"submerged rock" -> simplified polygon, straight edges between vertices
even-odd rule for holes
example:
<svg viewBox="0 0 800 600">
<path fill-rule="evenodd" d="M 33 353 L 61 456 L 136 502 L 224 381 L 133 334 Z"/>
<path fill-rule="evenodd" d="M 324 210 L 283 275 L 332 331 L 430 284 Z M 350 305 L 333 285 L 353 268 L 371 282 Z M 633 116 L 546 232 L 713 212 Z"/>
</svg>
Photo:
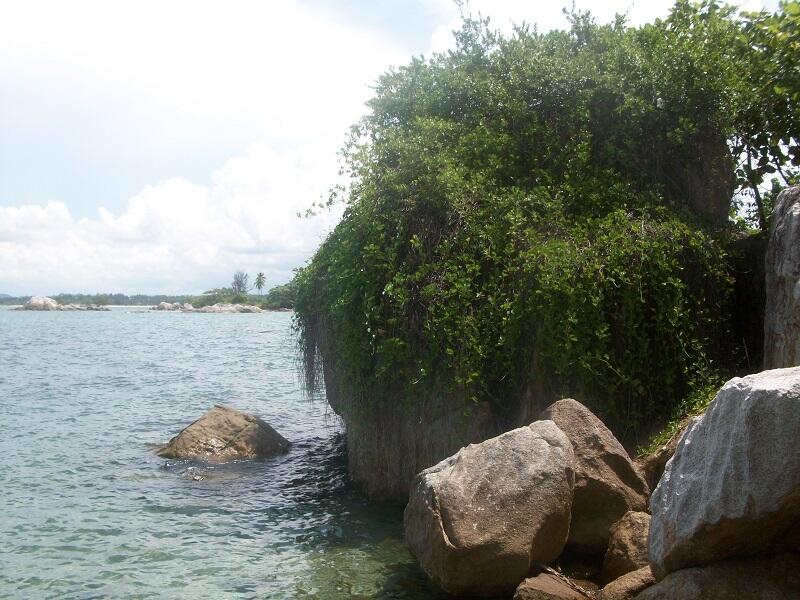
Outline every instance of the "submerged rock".
<svg viewBox="0 0 800 600">
<path fill-rule="evenodd" d="M 609 429 L 585 406 L 573 399 L 563 399 L 553 404 L 542 413 L 540 418 L 553 421 L 568 437 L 573 447 L 575 458 L 575 484 L 568 547 L 577 555 L 602 558 L 607 549 L 612 526 L 629 511 L 645 511 L 649 489 L 625 450 Z"/>
<path fill-rule="evenodd" d="M 159 448 L 156 453 L 163 458 L 192 459 L 214 462 L 223 462 L 242 459 L 262 458 L 285 453 L 289 450 L 290 443 L 265 422 L 258 417 L 224 406 L 216 405 L 202 417 L 185 428 L 165 445 Z"/>
<path fill-rule="evenodd" d="M 797 447 L 800 428 L 800 367 L 768 371 L 731 380 L 722 387 L 704 415 L 690 424 L 651 499 L 652 517 L 649 538 L 650 563 L 657 578 L 686 567 L 709 564 L 726 558 L 800 547 L 800 452 Z"/>
<path fill-rule="evenodd" d="M 552 562 L 561 552 L 568 536 L 573 483 L 573 451 L 568 439 L 551 421 L 539 421 L 477 444 L 463 448 L 456 454 L 418 474 L 414 481 L 404 516 L 405 536 L 412 552 L 428 575 L 447 592 L 455 595 L 488 596 L 510 595 L 535 564 Z"/>
<path fill-rule="evenodd" d="M 800 187 L 792 187 L 781 192 L 777 199 L 772 218 L 772 224 L 765 262 L 766 270 L 766 301 L 764 330 L 764 364 L 767 369 L 790 367 L 800 365 Z"/>
</svg>

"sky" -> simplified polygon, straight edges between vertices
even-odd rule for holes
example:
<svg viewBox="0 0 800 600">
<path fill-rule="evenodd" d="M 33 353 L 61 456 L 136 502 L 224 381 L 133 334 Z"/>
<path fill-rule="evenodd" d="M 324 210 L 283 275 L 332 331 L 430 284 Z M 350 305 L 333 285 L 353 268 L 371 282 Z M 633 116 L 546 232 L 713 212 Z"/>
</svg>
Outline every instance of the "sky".
<svg viewBox="0 0 800 600">
<path fill-rule="evenodd" d="M 48 0 L 4 0 L 0 5 L 0 293 L 22 295 L 67 292 L 194 293 L 229 284 L 235 270 L 266 273 L 268 287 L 289 281 L 295 268 L 303 266 L 341 215 L 341 206 L 308 219 L 297 217 L 339 182 L 337 155 L 350 126 L 364 114 L 376 79 L 391 66 L 448 49 L 461 17 L 452 0 L 158 0 Z M 491 18 L 493 26 L 509 32 L 512 22 L 534 24 L 542 31 L 567 26 L 562 10 L 570 1 L 470 0 L 469 10 Z M 634 25 L 666 16 L 672 0 L 578 1 L 576 7 L 590 10 L 601 23 L 623 12 Z M 743 9 L 760 9 L 762 1 L 746 0 Z"/>
</svg>

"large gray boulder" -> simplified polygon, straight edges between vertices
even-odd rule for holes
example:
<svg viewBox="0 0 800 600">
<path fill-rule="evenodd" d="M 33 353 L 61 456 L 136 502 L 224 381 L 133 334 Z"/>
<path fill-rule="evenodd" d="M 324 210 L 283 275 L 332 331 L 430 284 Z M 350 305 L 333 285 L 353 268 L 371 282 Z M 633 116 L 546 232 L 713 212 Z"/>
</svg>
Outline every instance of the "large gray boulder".
<svg viewBox="0 0 800 600">
<path fill-rule="evenodd" d="M 742 378 L 734 378 L 723 386 L 704 415 L 690 424 L 651 499 L 652 517 L 649 536 L 650 563 L 656 578 L 663 578 L 667 573 L 688 567 L 709 564 L 726 558 L 795 547 L 800 543 L 800 448 L 797 443 L 800 430 L 800 367 L 767 371 Z"/>
<path fill-rule="evenodd" d="M 550 421 L 539 421 L 477 444 L 467 446 L 454 455 L 418 474 L 413 483 L 404 517 L 405 536 L 411 550 L 427 574 L 444 590 L 454 595 L 491 597 L 511 594 L 536 563 L 546 564 L 559 556 L 565 544 L 569 529 L 573 484 L 573 453 L 569 439 Z"/>
<path fill-rule="evenodd" d="M 235 460 L 262 458 L 284 453 L 288 451 L 290 443 L 265 422 L 258 417 L 224 406 L 216 405 L 202 417 L 185 428 L 165 445 L 156 450 L 157 454 L 165 458 L 192 459 L 210 462 L 224 462 Z"/>
<path fill-rule="evenodd" d="M 607 549 L 612 526 L 629 511 L 645 511 L 649 490 L 647 484 L 637 470 L 628 454 L 609 429 L 585 406 L 573 399 L 563 399 L 553 404 L 542 413 L 540 419 L 553 421 L 569 438 L 575 454 L 575 486 L 568 546 L 575 554 L 602 559 Z"/>
<path fill-rule="evenodd" d="M 797 600 L 800 596 L 800 554 L 783 554 L 782 555 L 728 560 L 702 567 L 687 568 L 671 573 L 658 583 L 646 589 L 635 598 L 639 600 Z"/>
<path fill-rule="evenodd" d="M 764 365 L 766 369 L 788 367 L 800 365 L 800 187 L 793 187 L 785 190 L 778 196 L 772 218 L 772 224 L 765 262 L 766 274 L 766 295 L 764 349 Z"/>
</svg>

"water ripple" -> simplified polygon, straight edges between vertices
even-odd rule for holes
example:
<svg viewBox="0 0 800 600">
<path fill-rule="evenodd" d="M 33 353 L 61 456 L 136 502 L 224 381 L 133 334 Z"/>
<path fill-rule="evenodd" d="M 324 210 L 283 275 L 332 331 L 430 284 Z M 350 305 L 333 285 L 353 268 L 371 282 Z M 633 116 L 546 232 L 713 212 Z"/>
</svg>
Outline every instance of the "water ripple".
<svg viewBox="0 0 800 600">
<path fill-rule="evenodd" d="M 299 389 L 287 314 L 239 315 L 161 314 L 126 308 L 104 313 L 28 313 L 0 309 L 0 412 L 5 426 L 0 441 L 0 597 L 36 598 L 375 598 L 418 599 L 438 597 L 404 548 L 400 508 L 372 505 L 347 481 L 342 428 L 320 399 L 306 400 Z M 217 402 L 258 414 L 294 443 L 288 455 L 266 460 L 210 465 L 188 461 L 165 461 L 151 454 L 152 444 L 163 442 Z"/>
</svg>

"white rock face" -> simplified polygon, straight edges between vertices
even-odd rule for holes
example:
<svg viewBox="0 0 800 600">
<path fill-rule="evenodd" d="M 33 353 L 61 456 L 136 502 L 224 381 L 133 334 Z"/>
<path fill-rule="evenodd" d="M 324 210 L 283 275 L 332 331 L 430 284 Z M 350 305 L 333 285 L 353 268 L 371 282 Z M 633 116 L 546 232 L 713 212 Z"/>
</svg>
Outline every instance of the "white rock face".
<svg viewBox="0 0 800 600">
<path fill-rule="evenodd" d="M 481 443 L 462 448 L 457 454 L 418 474 L 413 483 L 404 518 L 406 541 L 428 575 L 450 594 L 489 597 L 511 595 L 536 563 L 548 563 L 560 555 L 568 537 L 574 478 L 572 445 L 565 435 L 552 421 L 537 421 L 529 426 L 516 429 Z"/>
<path fill-rule="evenodd" d="M 196 309 L 192 312 L 213 313 L 260 313 L 264 311 L 256 306 L 224 303 L 219 303 L 217 304 Z"/>
<path fill-rule="evenodd" d="M 772 218 L 772 225 L 766 257 L 766 292 L 764 358 L 765 368 L 769 369 L 795 366 L 800 365 L 800 187 L 793 187 L 783 191 L 778 197 Z"/>
<path fill-rule="evenodd" d="M 258 307 L 250 305 L 223 303 L 219 303 L 209 306 L 199 308 L 195 308 L 189 303 L 174 303 L 161 302 L 151 310 L 166 311 L 193 312 L 206 313 L 261 313 L 266 311 Z"/>
<path fill-rule="evenodd" d="M 682 568 L 705 565 L 727 558 L 800 547 L 800 371 L 799 367 L 774 370 L 731 380 L 721 389 L 705 414 L 690 424 L 680 441 L 675 453 L 651 499 L 652 518 L 649 535 L 650 564 L 657 579 Z"/>
<path fill-rule="evenodd" d="M 32 297 L 23 307 L 24 310 L 44 311 L 53 311 L 60 310 L 60 306 L 58 302 L 49 297 Z"/>
</svg>

